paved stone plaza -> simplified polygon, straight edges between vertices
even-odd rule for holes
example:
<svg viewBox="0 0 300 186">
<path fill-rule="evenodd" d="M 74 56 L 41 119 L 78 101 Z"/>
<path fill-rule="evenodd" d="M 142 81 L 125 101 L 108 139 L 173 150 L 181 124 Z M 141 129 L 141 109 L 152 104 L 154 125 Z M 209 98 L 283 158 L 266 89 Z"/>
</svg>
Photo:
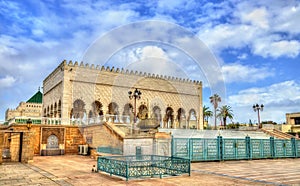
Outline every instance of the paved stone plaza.
<svg viewBox="0 0 300 186">
<path fill-rule="evenodd" d="M 102 173 L 92 173 L 92 167 L 96 164 L 96 160 L 83 156 L 72 155 L 74 156 L 36 156 L 33 163 L 26 164 L 16 163 L 3 163 L 0 167 L 0 185 L 87 185 L 157 185 L 218 185 L 300 185 L 300 179 L 299 175 L 300 169 L 300 159 L 286 159 L 264 160 L 242 161 L 210 162 L 192 163 L 192 173 L 190 177 L 186 175 L 175 177 L 156 178 L 141 180 L 130 180 L 127 182 L 123 179 Z"/>
</svg>

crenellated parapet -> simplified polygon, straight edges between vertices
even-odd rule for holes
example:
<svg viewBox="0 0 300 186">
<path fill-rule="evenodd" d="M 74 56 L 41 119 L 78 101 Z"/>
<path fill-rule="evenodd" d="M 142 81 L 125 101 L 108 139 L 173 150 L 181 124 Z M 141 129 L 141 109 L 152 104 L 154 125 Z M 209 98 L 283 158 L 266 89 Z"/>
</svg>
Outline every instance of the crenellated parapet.
<svg viewBox="0 0 300 186">
<path fill-rule="evenodd" d="M 104 72 L 118 73 L 121 74 L 138 76 L 143 77 L 159 79 L 163 79 L 164 80 L 177 82 L 188 83 L 198 85 L 202 85 L 202 83 L 201 81 L 182 78 L 172 76 L 168 76 L 164 75 L 144 72 L 131 70 L 122 68 L 116 68 L 113 66 L 114 67 L 96 65 L 92 64 L 91 65 L 87 63 L 85 64 L 82 62 L 78 63 L 76 60 L 74 63 L 70 60 L 68 63 L 65 59 L 57 68 L 58 69 L 69 69 L 73 67 L 77 67 L 94 70 L 98 70 Z M 51 76 L 51 75 L 52 74 L 48 75 Z M 56 71 L 52 72 L 53 73 Z"/>
</svg>

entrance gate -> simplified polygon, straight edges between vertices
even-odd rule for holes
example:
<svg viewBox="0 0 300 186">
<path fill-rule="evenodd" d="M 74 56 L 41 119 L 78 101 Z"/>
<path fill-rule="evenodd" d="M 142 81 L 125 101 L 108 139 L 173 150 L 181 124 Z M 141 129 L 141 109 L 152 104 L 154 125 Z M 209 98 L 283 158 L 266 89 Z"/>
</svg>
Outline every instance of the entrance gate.
<svg viewBox="0 0 300 186">
<path fill-rule="evenodd" d="M 0 163 L 4 161 L 5 162 L 9 161 L 16 162 L 28 162 L 28 161 L 33 159 L 34 149 L 33 151 L 34 146 L 32 145 L 33 141 L 32 138 L 33 137 L 31 132 L 20 132 L 8 130 L 4 130 L 6 131 L 1 131 L 0 136 L 0 147 L 1 145 L 0 153 L 1 157 L 0 159 Z"/>
</svg>

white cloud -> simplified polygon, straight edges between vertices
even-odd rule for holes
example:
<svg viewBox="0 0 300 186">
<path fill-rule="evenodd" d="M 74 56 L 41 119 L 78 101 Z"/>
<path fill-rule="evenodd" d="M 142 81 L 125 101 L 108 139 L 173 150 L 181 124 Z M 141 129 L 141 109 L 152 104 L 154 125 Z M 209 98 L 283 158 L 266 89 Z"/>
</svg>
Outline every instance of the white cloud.
<svg viewBox="0 0 300 186">
<path fill-rule="evenodd" d="M 222 68 L 222 72 L 226 83 L 239 82 L 254 82 L 265 79 L 265 78 L 269 77 L 274 76 L 274 73 L 272 69 L 265 67 L 256 68 L 254 67 L 243 65 L 236 63 L 232 63 L 234 64 L 223 65 Z"/>
<path fill-rule="evenodd" d="M 16 79 L 14 77 L 10 76 L 6 75 L 8 76 L 6 76 L 2 78 L 0 78 L 0 88 L 7 88 L 13 86 L 16 81 Z"/>
<path fill-rule="evenodd" d="M 213 49 L 213 51 L 218 53 L 220 51 L 226 48 L 232 47 L 233 48 L 241 48 L 252 42 L 256 36 L 260 33 L 258 29 L 255 27 L 248 25 L 240 25 L 224 24 L 220 24 L 215 26 L 209 25 L 207 25 L 201 29 L 198 33 L 199 38 L 212 49 Z"/>
<path fill-rule="evenodd" d="M 263 40 L 259 39 L 257 39 L 254 43 L 253 53 L 265 57 L 269 57 L 277 58 L 281 56 L 292 57 L 292 58 L 298 56 L 300 52 L 300 42 L 295 40 L 287 41 L 288 40 L 274 41 L 267 39 Z"/>
<path fill-rule="evenodd" d="M 279 83 L 273 84 L 269 86 L 260 88 L 256 87 L 243 90 L 239 91 L 236 95 L 229 96 L 228 103 L 232 107 L 235 114 L 234 121 L 247 122 L 251 119 L 257 122 L 257 113 L 253 112 L 252 105 L 257 103 L 260 104 L 264 104 L 265 108 L 261 113 L 261 117 L 262 121 L 270 120 L 281 123 L 285 122 L 285 114 L 292 112 L 299 112 L 300 98 L 300 83 L 292 80 L 290 81 L 286 81 Z"/>
<path fill-rule="evenodd" d="M 298 4 L 293 6 L 294 5 L 283 7 L 282 7 L 277 11 L 280 11 L 280 13 L 275 15 L 273 18 L 273 23 L 272 27 L 274 27 L 274 30 L 277 31 L 285 32 L 293 34 L 299 34 L 300 32 L 299 20 L 300 14 L 300 7 L 299 2 Z"/>
<path fill-rule="evenodd" d="M 267 13 L 268 15 L 266 8 L 262 7 L 264 8 L 259 8 L 252 10 L 248 13 L 242 13 L 241 19 L 247 22 L 250 22 L 252 25 L 257 26 L 261 28 L 265 29 L 269 28 L 269 22 L 268 24 Z"/>
<path fill-rule="evenodd" d="M 295 4 L 275 3 L 257 3 L 253 2 L 241 2 L 236 5 L 232 15 L 227 12 L 229 17 L 225 23 L 213 22 L 213 19 L 201 26 L 200 30 L 198 31 L 198 35 L 214 52 L 218 53 L 228 48 L 236 48 L 234 49 L 249 48 L 254 54 L 266 57 L 271 57 L 275 58 L 282 57 L 287 57 L 294 58 L 300 54 L 300 44 L 298 40 L 291 38 L 300 32 L 300 28 L 298 25 L 298 18 L 300 15 L 299 3 Z"/>
<path fill-rule="evenodd" d="M 279 83 L 274 84 L 267 87 L 257 88 L 252 88 L 239 91 L 238 94 L 229 96 L 229 103 L 235 105 L 239 106 L 243 106 L 250 105 L 257 102 L 266 104 L 267 105 L 285 105 L 287 104 L 291 106 L 299 105 L 300 103 L 300 84 L 295 81 L 291 80 L 292 81 L 286 81 Z"/>
<path fill-rule="evenodd" d="M 163 51 L 163 49 L 156 46 L 144 46 L 142 50 L 141 59 L 145 58 L 154 57 L 152 58 L 157 58 L 168 59 L 168 58 L 167 54 Z"/>
<path fill-rule="evenodd" d="M 247 59 L 248 55 L 247 53 L 243 53 L 237 56 L 237 58 L 241 60 Z"/>
</svg>

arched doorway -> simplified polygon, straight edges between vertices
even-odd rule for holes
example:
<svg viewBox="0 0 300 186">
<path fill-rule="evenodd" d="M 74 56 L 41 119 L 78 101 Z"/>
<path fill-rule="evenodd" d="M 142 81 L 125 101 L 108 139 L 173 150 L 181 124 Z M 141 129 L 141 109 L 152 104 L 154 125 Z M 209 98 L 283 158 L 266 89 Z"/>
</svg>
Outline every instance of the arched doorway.
<svg viewBox="0 0 300 186">
<path fill-rule="evenodd" d="M 103 116 L 103 107 L 102 103 L 98 101 L 94 101 L 92 104 L 92 107 L 93 117 Z"/>
<path fill-rule="evenodd" d="M 142 120 L 145 119 L 149 118 L 148 117 L 148 109 L 145 105 L 141 105 L 138 110 L 138 112 L 137 117 Z"/>
<path fill-rule="evenodd" d="M 186 128 L 186 121 L 185 110 L 183 108 L 179 108 L 177 112 L 177 118 L 179 126 L 179 128 Z"/>
<path fill-rule="evenodd" d="M 85 111 L 85 103 L 80 99 L 78 99 L 74 101 L 73 106 L 72 113 L 72 117 L 76 119 L 82 119 L 84 117 Z"/>
<path fill-rule="evenodd" d="M 173 128 L 174 126 L 173 127 L 174 121 L 174 111 L 171 107 L 167 107 L 166 112 L 164 119 L 164 127 L 167 128 Z"/>
<path fill-rule="evenodd" d="M 125 104 L 123 114 L 122 113 L 123 117 L 123 122 L 127 123 L 131 123 L 133 120 L 134 115 L 133 114 L 133 107 L 130 103 L 126 103 L 128 104 Z"/>
<path fill-rule="evenodd" d="M 108 106 L 108 113 L 110 116 L 108 118 L 109 121 L 113 123 L 115 123 L 117 121 L 118 117 L 117 117 L 119 114 L 118 107 L 117 103 L 113 102 L 111 102 Z"/>
<path fill-rule="evenodd" d="M 92 108 L 89 113 L 89 122 L 92 123 L 100 123 L 103 119 L 103 108 L 102 110 L 103 106 L 102 103 L 98 101 L 94 101 L 91 106 L 92 106 Z"/>
<path fill-rule="evenodd" d="M 193 109 L 192 108 L 189 112 L 188 121 L 188 128 L 196 129 L 197 127 L 197 118 L 196 111 Z"/>
<path fill-rule="evenodd" d="M 154 106 L 152 110 L 152 117 L 155 124 L 156 125 L 160 125 L 162 117 L 161 114 L 161 110 L 159 106 Z"/>
</svg>

